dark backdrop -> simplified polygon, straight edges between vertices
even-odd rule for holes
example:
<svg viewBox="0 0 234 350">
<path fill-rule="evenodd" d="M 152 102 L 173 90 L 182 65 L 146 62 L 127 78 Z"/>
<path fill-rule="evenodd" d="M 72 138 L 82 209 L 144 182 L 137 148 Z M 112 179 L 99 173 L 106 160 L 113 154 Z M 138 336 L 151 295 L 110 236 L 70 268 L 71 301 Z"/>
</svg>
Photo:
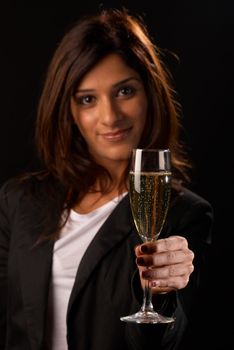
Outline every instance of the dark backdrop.
<svg viewBox="0 0 234 350">
<path fill-rule="evenodd" d="M 0 183 L 17 174 L 33 166 L 33 134 L 36 106 L 47 65 L 60 38 L 70 24 L 84 14 L 96 12 L 101 7 L 126 7 L 134 13 L 142 15 L 148 25 L 148 29 L 158 45 L 165 53 L 165 59 L 172 73 L 178 93 L 178 98 L 183 108 L 183 124 L 185 128 L 185 136 L 194 165 L 192 189 L 210 201 L 214 208 L 215 218 L 212 249 L 209 254 L 209 264 L 201 295 L 194 316 L 193 329 L 185 343 L 184 349 L 195 349 L 205 346 L 209 349 L 231 349 L 234 345 L 231 334 L 234 329 L 233 315 L 233 281 L 231 236 L 233 232 L 231 217 L 231 205 L 233 198 L 232 174 L 233 162 L 231 151 L 233 108 L 233 74 L 234 50 L 233 45 L 234 23 L 234 6 L 231 0 L 177 1 L 166 0 L 160 1 L 108 1 L 87 1 L 75 4 L 67 1 L 60 5 L 53 3 L 31 5 L 25 1 L 11 2 L 0 8 L 0 34 L 1 100 L 0 153 Z M 179 59 L 175 58 L 170 52 L 174 53 Z"/>
</svg>

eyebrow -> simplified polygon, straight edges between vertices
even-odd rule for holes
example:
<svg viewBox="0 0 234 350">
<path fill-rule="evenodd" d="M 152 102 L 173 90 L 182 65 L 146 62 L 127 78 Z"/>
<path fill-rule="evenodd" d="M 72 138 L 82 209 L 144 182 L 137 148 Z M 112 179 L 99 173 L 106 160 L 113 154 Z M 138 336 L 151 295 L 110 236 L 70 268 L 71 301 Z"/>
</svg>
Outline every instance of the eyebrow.
<svg viewBox="0 0 234 350">
<path fill-rule="evenodd" d="M 130 81 L 134 80 L 141 83 L 141 80 L 139 78 L 135 77 L 131 77 L 127 78 L 116 83 L 111 87 L 115 88 L 118 87 Z M 78 89 L 77 88 L 76 93 L 82 93 L 93 92 L 96 90 L 94 89 Z"/>
</svg>

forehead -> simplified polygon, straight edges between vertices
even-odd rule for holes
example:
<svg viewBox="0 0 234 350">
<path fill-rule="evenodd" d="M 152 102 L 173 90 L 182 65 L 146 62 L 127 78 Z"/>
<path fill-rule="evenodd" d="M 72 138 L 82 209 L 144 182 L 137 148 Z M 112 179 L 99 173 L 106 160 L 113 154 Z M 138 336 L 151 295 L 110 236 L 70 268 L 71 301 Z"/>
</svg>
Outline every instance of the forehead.
<svg viewBox="0 0 234 350">
<path fill-rule="evenodd" d="M 109 55 L 100 60 L 97 64 L 86 73 L 78 85 L 78 87 L 83 89 L 88 88 L 99 84 L 106 85 L 112 85 L 117 83 L 122 80 L 132 77 L 137 78 L 141 80 L 139 75 L 136 70 L 127 65 L 123 58 L 117 54 L 109 54 Z"/>
</svg>

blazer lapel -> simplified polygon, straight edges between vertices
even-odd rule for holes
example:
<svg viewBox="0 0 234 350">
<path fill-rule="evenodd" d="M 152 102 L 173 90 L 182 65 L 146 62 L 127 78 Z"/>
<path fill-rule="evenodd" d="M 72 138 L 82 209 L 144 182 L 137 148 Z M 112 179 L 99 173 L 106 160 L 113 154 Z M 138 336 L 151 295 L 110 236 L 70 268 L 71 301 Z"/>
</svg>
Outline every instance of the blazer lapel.
<svg viewBox="0 0 234 350">
<path fill-rule="evenodd" d="M 117 206 L 104 224 L 100 229 L 91 243 L 88 248 L 82 259 L 78 269 L 75 281 L 72 292 L 70 298 L 68 308 L 68 317 L 74 301 L 89 279 L 92 272 L 97 265 L 104 256 L 134 228 L 134 224 L 131 218 L 131 211 L 129 203 L 129 197 L 128 195 L 121 200 L 121 202 Z"/>
<path fill-rule="evenodd" d="M 53 248 L 54 243 L 49 241 L 50 242 L 45 242 L 33 247 L 27 244 L 20 247 L 19 252 L 20 277 L 22 290 L 22 294 L 28 329 L 31 346 L 32 349 L 37 349 L 42 348 L 43 336 L 45 328 L 45 321 L 47 305 L 48 293 L 50 277 Z"/>
</svg>

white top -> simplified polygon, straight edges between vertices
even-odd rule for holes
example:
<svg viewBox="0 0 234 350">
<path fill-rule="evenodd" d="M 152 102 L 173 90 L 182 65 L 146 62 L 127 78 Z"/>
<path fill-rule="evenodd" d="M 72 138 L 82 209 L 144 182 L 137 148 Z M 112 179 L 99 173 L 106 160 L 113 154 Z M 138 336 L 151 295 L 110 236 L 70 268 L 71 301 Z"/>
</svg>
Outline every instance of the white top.
<svg viewBox="0 0 234 350">
<path fill-rule="evenodd" d="M 126 193 L 122 194 L 124 195 L 119 196 L 93 211 L 87 214 L 79 214 L 72 209 L 67 221 L 60 233 L 60 237 L 56 242 L 54 246 L 51 283 L 49 295 L 48 318 L 48 324 L 47 328 L 48 332 L 48 341 L 50 350 L 64 350 L 68 349 L 66 338 L 67 331 L 66 322 L 66 316 L 69 299 L 76 275 L 79 264 L 86 250 L 101 226 L 116 206 Z"/>
</svg>

